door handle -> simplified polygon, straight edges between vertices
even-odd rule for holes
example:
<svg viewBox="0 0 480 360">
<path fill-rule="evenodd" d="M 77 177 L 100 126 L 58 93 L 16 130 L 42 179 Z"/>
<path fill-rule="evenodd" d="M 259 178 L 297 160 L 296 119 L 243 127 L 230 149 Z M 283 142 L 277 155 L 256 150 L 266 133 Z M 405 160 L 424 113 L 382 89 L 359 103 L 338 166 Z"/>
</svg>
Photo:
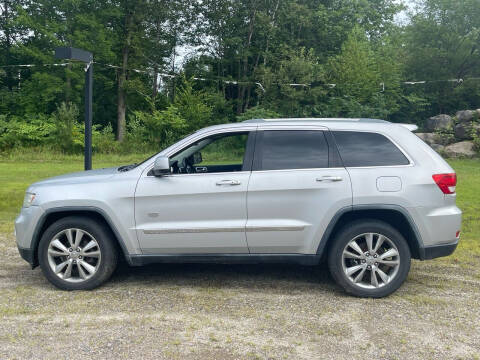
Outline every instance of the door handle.
<svg viewBox="0 0 480 360">
<path fill-rule="evenodd" d="M 208 171 L 207 167 L 203 166 L 199 167 L 195 167 L 195 171 L 198 173 L 206 173 Z"/>
<path fill-rule="evenodd" d="M 230 185 L 231 186 L 240 185 L 241 183 L 240 181 L 234 180 L 222 180 L 218 182 L 215 184 L 218 186 Z"/>
<path fill-rule="evenodd" d="M 320 178 L 316 178 L 317 183 L 318 182 L 329 181 L 333 182 L 342 181 L 342 177 L 336 176 L 323 176 Z"/>
</svg>

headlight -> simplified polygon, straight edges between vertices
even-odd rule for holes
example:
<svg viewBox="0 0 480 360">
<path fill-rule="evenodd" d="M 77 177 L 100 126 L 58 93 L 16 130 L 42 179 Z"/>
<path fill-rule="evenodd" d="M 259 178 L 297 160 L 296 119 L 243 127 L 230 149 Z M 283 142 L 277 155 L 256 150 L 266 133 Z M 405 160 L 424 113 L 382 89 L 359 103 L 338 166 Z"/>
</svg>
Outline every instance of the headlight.
<svg viewBox="0 0 480 360">
<path fill-rule="evenodd" d="M 27 208 L 30 207 L 34 200 L 36 195 L 35 193 L 26 192 L 23 203 L 23 207 Z"/>
</svg>

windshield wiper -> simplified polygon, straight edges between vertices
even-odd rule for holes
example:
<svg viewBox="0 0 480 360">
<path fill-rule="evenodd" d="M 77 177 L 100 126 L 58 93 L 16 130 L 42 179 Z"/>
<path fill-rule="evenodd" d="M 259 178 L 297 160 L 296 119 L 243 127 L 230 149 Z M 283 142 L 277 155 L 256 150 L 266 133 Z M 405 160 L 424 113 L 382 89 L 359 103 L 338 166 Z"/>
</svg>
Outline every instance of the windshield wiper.
<svg viewBox="0 0 480 360">
<path fill-rule="evenodd" d="M 117 169 L 119 170 L 117 171 L 124 172 L 128 171 L 136 167 L 137 165 L 137 163 L 133 163 L 135 164 L 132 164 L 121 166 Z"/>
</svg>

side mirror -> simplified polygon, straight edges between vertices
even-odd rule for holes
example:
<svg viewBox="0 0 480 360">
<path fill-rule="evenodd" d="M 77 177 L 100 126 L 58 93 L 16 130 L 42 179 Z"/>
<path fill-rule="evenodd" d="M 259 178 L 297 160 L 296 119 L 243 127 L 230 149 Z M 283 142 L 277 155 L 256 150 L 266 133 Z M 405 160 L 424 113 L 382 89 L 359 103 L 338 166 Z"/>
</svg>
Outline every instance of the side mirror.
<svg viewBox="0 0 480 360">
<path fill-rule="evenodd" d="M 152 171 L 154 176 L 163 176 L 171 173 L 169 160 L 168 158 L 163 156 L 160 156 L 155 159 L 155 162 Z"/>
<path fill-rule="evenodd" d="M 203 160 L 201 152 L 197 152 L 193 154 L 193 162 L 194 166 L 196 164 L 200 164 Z"/>
</svg>

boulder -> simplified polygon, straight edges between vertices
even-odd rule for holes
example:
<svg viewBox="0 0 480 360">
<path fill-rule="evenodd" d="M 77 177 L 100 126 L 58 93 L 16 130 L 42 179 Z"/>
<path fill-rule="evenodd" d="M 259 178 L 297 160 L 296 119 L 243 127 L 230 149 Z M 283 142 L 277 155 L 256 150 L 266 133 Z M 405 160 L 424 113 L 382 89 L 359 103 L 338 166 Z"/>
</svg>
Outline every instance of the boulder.
<svg viewBox="0 0 480 360">
<path fill-rule="evenodd" d="M 434 143 L 435 141 L 435 133 L 415 133 L 415 135 L 416 135 L 420 138 L 426 143 L 430 145 Z"/>
<path fill-rule="evenodd" d="M 425 142 L 430 145 L 435 144 L 444 145 L 444 146 L 454 142 L 453 136 L 448 134 L 436 133 L 414 133 L 419 137 Z"/>
<path fill-rule="evenodd" d="M 429 132 L 437 131 L 443 129 L 448 129 L 452 127 L 453 123 L 453 122 L 452 118 L 448 115 L 444 114 L 441 114 L 436 116 L 428 118 L 425 125 L 425 129 Z"/>
<path fill-rule="evenodd" d="M 474 143 L 471 141 L 463 141 L 461 142 L 455 143 L 445 147 L 444 150 L 445 155 L 449 157 L 472 157 L 476 154 L 474 150 Z"/>
<path fill-rule="evenodd" d="M 456 114 L 457 122 L 460 123 L 468 123 L 473 121 L 474 119 L 474 114 L 476 111 L 475 112 L 471 110 L 465 110 L 461 111 L 458 111 Z"/>
<path fill-rule="evenodd" d="M 454 129 L 455 139 L 460 140 L 471 140 L 473 139 L 472 132 L 473 126 L 472 122 L 466 122 L 464 123 L 459 123 L 455 125 Z"/>
<path fill-rule="evenodd" d="M 435 150 L 436 152 L 440 153 L 444 151 L 445 147 L 444 145 L 438 144 L 430 144 L 431 148 Z"/>
</svg>

